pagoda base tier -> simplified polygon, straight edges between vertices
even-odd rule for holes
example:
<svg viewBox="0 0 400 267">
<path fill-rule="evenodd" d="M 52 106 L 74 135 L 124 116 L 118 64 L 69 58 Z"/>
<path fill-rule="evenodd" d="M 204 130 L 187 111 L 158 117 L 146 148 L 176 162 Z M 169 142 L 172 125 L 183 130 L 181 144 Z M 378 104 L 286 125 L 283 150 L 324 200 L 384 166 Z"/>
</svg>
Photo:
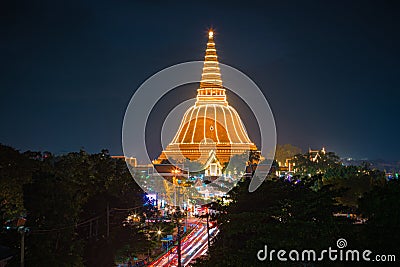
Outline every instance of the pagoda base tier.
<svg viewBox="0 0 400 267">
<path fill-rule="evenodd" d="M 210 151 L 214 151 L 216 156 L 221 164 L 224 164 L 230 161 L 231 158 L 236 155 L 241 155 L 250 153 L 252 151 L 257 151 L 257 147 L 253 143 L 247 144 L 217 144 L 213 143 L 207 144 L 201 143 L 203 144 L 171 144 L 162 152 L 157 161 L 159 163 L 167 160 L 172 163 L 174 162 L 177 163 L 183 162 L 187 160 L 194 161 L 204 164 L 208 160 L 210 156 Z"/>
</svg>

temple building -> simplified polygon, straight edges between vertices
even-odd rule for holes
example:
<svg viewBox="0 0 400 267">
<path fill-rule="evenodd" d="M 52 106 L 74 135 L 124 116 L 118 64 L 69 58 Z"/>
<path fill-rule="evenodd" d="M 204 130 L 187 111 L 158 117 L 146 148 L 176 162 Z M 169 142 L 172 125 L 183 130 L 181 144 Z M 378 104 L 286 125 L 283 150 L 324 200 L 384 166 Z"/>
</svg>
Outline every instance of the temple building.
<svg viewBox="0 0 400 267">
<path fill-rule="evenodd" d="M 214 38 L 214 33 L 210 30 L 206 50 L 200 85 L 197 91 L 197 100 L 194 106 L 190 107 L 184 114 L 179 127 L 175 136 L 171 142 L 161 154 L 155 163 L 172 163 L 197 162 L 205 168 L 205 173 L 209 175 L 215 175 L 220 176 L 223 168 L 234 155 L 239 155 L 247 153 L 251 151 L 257 151 L 257 147 L 249 138 L 244 125 L 238 113 L 228 102 L 225 89 L 223 86 Z"/>
</svg>

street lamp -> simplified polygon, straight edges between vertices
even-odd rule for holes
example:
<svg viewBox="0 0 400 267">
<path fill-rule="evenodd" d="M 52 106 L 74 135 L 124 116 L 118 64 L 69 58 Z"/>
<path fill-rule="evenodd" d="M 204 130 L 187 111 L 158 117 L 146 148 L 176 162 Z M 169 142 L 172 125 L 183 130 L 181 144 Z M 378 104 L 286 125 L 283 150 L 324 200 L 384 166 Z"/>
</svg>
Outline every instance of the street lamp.
<svg viewBox="0 0 400 267">
<path fill-rule="evenodd" d="M 162 233 L 162 230 L 160 229 L 159 228 L 156 232 L 156 233 L 158 237 L 158 241 L 160 241 Z"/>
<path fill-rule="evenodd" d="M 179 173 L 180 175 L 180 170 L 178 169 L 173 169 L 171 172 L 173 176 L 172 181 L 172 182 L 174 186 L 174 204 L 176 207 L 176 200 L 177 202 L 176 196 L 177 198 L 176 192 L 178 184 L 177 179 L 178 181 L 177 177 Z"/>
<path fill-rule="evenodd" d="M 157 230 L 158 239 L 159 241 L 162 233 L 162 231 L 160 229 Z"/>
</svg>

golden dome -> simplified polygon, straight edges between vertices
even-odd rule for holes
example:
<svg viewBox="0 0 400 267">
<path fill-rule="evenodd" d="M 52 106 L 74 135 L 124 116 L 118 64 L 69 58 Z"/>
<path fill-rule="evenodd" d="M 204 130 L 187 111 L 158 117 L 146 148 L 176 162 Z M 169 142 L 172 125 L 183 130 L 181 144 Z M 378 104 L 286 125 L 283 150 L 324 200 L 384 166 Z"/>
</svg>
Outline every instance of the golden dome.
<svg viewBox="0 0 400 267">
<path fill-rule="evenodd" d="M 174 138 L 158 159 L 160 160 L 173 158 L 180 159 L 198 160 L 202 162 L 206 161 L 211 151 L 215 152 L 218 159 L 223 163 L 227 162 L 234 154 L 241 154 L 257 149 L 248 136 L 244 125 L 235 109 L 228 104 L 225 89 L 223 88 L 221 75 L 214 40 L 214 33 L 210 31 L 207 46 L 200 86 L 197 92 L 197 100 L 194 106 L 190 107 L 185 113 L 179 128 Z"/>
<path fill-rule="evenodd" d="M 250 140 L 243 124 L 236 110 L 232 107 L 228 105 L 201 103 L 191 107 L 186 112 L 176 135 L 170 144 L 205 144 L 209 143 L 224 144 L 253 144 Z"/>
</svg>

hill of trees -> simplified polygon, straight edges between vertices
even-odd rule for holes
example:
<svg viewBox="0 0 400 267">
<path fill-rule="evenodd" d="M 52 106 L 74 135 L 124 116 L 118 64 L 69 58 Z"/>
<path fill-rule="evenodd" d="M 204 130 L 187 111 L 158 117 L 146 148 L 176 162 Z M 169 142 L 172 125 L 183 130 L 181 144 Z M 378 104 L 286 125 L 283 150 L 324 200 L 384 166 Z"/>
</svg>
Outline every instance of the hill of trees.
<svg viewBox="0 0 400 267">
<path fill-rule="evenodd" d="M 331 262 L 327 260 L 320 262 L 297 261 L 280 262 L 276 260 L 272 262 L 262 262 L 257 259 L 257 252 L 266 246 L 277 251 L 281 249 L 290 250 L 294 249 L 300 251 L 310 249 L 321 251 L 330 247 L 336 248 L 336 241 L 341 238 L 347 239 L 348 248 L 362 250 L 366 249 L 371 250 L 373 254 L 398 255 L 398 245 L 400 241 L 400 197 L 400 183 L 397 179 L 387 181 L 383 172 L 372 168 L 367 164 L 360 166 L 344 166 L 339 161 L 339 157 L 329 151 L 316 162 L 311 161 L 308 153 L 295 155 L 297 174 L 281 178 L 272 175 L 253 193 L 248 192 L 249 180 L 243 181 L 228 194 L 232 204 L 224 207 L 223 202 L 213 204 L 221 211 L 216 218 L 220 232 L 213 241 L 209 254 L 197 260 L 195 266 L 263 266 L 267 264 L 273 266 L 342 266 L 344 262 Z M 364 266 L 366 262 L 359 262 L 360 266 Z"/>
<path fill-rule="evenodd" d="M 28 230 L 25 239 L 25 262 L 27 266 L 113 266 L 116 258 L 130 255 L 147 254 L 151 245 L 142 228 L 134 226 L 124 227 L 123 222 L 130 212 L 134 211 L 139 214 L 150 214 L 154 212 L 150 205 L 146 205 L 145 195 L 132 178 L 123 160 L 112 159 L 106 149 L 96 154 L 89 154 L 84 151 L 59 156 L 55 156 L 47 152 L 42 153 L 29 151 L 22 153 L 10 147 L 0 145 L 0 195 L 2 228 L 0 238 L 1 244 L 15 249 L 19 256 L 20 236 L 15 227 L 16 219 L 20 217 L 26 218 L 26 226 Z M 17 256 L 10 262 L 10 266 L 19 266 L 19 257 Z M 107 214 L 109 214 L 109 226 L 107 230 Z"/>
</svg>

